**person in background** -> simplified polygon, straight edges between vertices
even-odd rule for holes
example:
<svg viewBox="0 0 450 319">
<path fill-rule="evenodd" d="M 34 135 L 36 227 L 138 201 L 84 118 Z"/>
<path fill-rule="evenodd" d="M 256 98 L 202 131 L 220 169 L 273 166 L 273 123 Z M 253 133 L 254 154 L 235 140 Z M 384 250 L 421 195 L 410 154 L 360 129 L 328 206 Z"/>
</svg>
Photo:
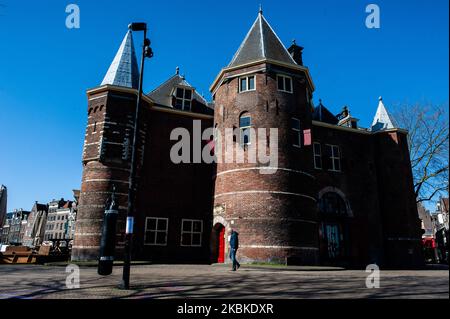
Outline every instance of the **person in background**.
<svg viewBox="0 0 450 319">
<path fill-rule="evenodd" d="M 237 249 L 239 248 L 239 244 L 238 233 L 233 229 L 231 229 L 230 236 L 229 235 L 230 253 L 230 257 L 232 261 L 232 271 L 237 271 L 235 270 L 239 269 L 240 265 L 236 258 Z"/>
</svg>

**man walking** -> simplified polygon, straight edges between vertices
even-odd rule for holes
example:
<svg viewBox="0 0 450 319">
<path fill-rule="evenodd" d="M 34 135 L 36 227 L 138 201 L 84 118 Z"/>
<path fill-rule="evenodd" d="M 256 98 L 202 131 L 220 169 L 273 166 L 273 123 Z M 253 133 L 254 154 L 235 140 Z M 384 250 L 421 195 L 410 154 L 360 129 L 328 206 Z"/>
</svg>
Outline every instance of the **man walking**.
<svg viewBox="0 0 450 319">
<path fill-rule="evenodd" d="M 240 266 L 240 265 L 236 258 L 236 254 L 237 250 L 239 247 L 238 233 L 233 229 L 231 229 L 231 232 L 229 240 L 230 248 L 230 257 L 232 261 L 232 271 L 236 271 Z"/>
</svg>

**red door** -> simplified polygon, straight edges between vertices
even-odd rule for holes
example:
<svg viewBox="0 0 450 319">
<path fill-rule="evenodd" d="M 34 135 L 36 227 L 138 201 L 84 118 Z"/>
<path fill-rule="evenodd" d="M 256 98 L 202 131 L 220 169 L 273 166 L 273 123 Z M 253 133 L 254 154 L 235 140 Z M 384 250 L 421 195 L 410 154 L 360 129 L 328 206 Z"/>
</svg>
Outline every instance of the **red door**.
<svg viewBox="0 0 450 319">
<path fill-rule="evenodd" d="M 220 263 L 224 263 L 225 247 L 225 227 L 222 226 L 220 229 L 219 233 L 218 244 L 219 245 L 218 250 L 218 257 L 217 262 Z"/>
</svg>

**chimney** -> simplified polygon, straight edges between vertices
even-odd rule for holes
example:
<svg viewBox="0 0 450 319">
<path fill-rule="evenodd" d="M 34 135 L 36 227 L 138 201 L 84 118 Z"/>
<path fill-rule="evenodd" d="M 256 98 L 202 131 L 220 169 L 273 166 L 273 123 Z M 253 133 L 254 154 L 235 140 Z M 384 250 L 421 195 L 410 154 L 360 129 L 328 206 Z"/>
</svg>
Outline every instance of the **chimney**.
<svg viewBox="0 0 450 319">
<path fill-rule="evenodd" d="M 289 52 L 291 56 L 297 64 L 303 66 L 302 53 L 303 47 L 297 45 L 295 39 L 292 41 L 292 45 L 288 48 L 288 52 Z"/>
</svg>

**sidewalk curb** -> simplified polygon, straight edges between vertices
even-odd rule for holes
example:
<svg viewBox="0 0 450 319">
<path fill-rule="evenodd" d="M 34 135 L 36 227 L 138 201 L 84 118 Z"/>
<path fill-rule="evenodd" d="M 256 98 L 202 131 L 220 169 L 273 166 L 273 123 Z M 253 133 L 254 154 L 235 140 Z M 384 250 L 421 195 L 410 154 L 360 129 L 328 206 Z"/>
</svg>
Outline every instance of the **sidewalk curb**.
<svg viewBox="0 0 450 319">
<path fill-rule="evenodd" d="M 65 267 L 69 265 L 76 265 L 80 267 L 98 267 L 98 263 L 97 261 L 87 262 L 72 262 L 68 261 L 70 262 L 52 262 L 41 264 L 43 266 L 48 266 Z M 153 265 L 155 265 L 153 263 L 148 261 L 144 261 L 140 262 L 141 261 L 137 261 L 135 262 L 131 262 L 131 266 Z M 118 261 L 113 263 L 113 266 L 121 266 L 125 265 L 123 261 Z"/>
</svg>

